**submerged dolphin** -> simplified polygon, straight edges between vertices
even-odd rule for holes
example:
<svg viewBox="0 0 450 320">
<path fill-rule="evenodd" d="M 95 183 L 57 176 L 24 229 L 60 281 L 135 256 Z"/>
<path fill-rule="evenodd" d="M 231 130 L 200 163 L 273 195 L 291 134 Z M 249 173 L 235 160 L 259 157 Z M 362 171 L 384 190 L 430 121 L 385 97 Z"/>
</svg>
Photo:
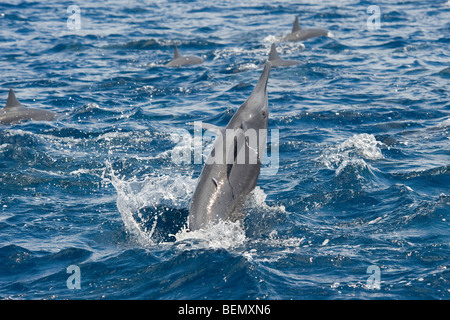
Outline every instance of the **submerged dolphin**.
<svg viewBox="0 0 450 320">
<path fill-rule="evenodd" d="M 17 100 L 13 90 L 10 89 L 8 97 L 6 104 L 4 108 L 0 109 L 0 123 L 7 124 L 12 124 L 17 123 L 28 120 L 45 121 L 51 121 L 56 117 L 56 113 L 49 111 L 37 109 L 27 108 L 25 107 Z"/>
<path fill-rule="evenodd" d="M 250 96 L 240 107 L 224 129 L 216 128 L 218 135 L 212 150 L 202 170 L 190 204 L 188 220 L 188 230 L 196 230 L 204 228 L 209 225 L 228 220 L 235 221 L 242 218 L 242 207 L 248 194 L 255 188 L 259 176 L 262 158 L 266 145 L 269 109 L 268 107 L 267 84 L 272 62 L 266 62 L 264 69 L 258 82 Z M 202 126 L 207 130 L 214 126 Z"/>
<path fill-rule="evenodd" d="M 168 67 L 174 67 L 179 66 L 190 65 L 201 64 L 203 61 L 203 59 L 197 56 L 183 56 L 180 54 L 176 45 L 174 45 L 174 58 L 170 62 L 165 65 Z"/>
<path fill-rule="evenodd" d="M 270 61 L 273 67 L 282 66 L 289 66 L 293 65 L 302 64 L 302 62 L 297 60 L 289 60 L 283 59 L 278 55 L 275 44 L 273 43 L 272 43 L 268 61 Z"/>
<path fill-rule="evenodd" d="M 282 40 L 287 41 L 300 41 L 315 37 L 327 36 L 329 34 L 328 30 L 320 29 L 308 29 L 304 30 L 299 26 L 299 22 L 298 15 L 295 19 L 291 33 L 282 39 Z"/>
</svg>

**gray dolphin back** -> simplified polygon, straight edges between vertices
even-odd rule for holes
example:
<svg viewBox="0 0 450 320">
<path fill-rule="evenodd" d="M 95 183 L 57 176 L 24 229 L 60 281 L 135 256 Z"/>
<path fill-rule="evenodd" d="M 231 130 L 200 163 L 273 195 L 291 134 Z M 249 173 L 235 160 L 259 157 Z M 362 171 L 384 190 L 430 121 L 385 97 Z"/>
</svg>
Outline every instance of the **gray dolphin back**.
<svg viewBox="0 0 450 320">
<path fill-rule="evenodd" d="M 302 29 L 299 24 L 299 21 L 298 16 L 296 16 L 291 33 L 284 37 L 282 40 L 287 41 L 301 41 L 306 40 L 310 38 L 316 37 L 327 36 L 328 34 L 328 30 L 314 28 L 312 29 Z"/>
<path fill-rule="evenodd" d="M 2 109 L 0 109 L 0 123 L 5 124 L 15 124 L 20 122 L 29 120 L 40 121 L 50 121 L 55 119 L 56 113 L 50 111 L 37 109 L 29 108 L 24 107 L 17 99 L 13 90 L 14 89 L 10 89 L 5 107 Z"/>
<path fill-rule="evenodd" d="M 176 45 L 174 45 L 174 57 L 170 62 L 165 65 L 168 67 L 177 67 L 181 66 L 194 65 L 203 63 L 203 59 L 201 57 L 195 56 L 185 56 L 181 55 Z"/>
<path fill-rule="evenodd" d="M 273 67 L 275 67 L 282 66 L 280 67 L 286 66 L 297 65 L 302 63 L 301 61 L 295 60 L 289 60 L 283 59 L 278 55 L 275 44 L 273 43 L 272 42 L 271 49 L 269 55 L 268 61 L 270 61 L 271 62 Z"/>
</svg>

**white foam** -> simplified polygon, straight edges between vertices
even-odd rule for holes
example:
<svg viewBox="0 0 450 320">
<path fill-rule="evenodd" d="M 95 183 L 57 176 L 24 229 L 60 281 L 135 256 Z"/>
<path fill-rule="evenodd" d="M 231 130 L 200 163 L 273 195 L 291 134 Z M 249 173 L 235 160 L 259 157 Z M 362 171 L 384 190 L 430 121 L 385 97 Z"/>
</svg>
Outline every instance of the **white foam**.
<svg viewBox="0 0 450 320">
<path fill-rule="evenodd" d="M 236 70 L 234 71 L 240 72 L 250 70 L 255 70 L 259 68 L 255 63 L 245 63 L 237 65 L 227 67 L 227 71 Z"/>
<path fill-rule="evenodd" d="M 450 127 L 450 118 L 448 119 L 447 119 L 441 122 L 436 126 L 439 128 L 445 128 Z"/>
<path fill-rule="evenodd" d="M 336 175 L 339 175 L 346 166 L 350 165 L 354 165 L 363 167 L 367 167 L 367 164 L 365 160 L 373 160 L 382 159 L 383 155 L 379 147 L 383 144 L 376 140 L 372 134 L 362 133 L 364 134 L 357 134 L 348 139 L 336 146 L 329 148 L 319 157 L 319 161 L 327 167 L 327 168 L 335 170 Z"/>
<path fill-rule="evenodd" d="M 218 223 L 207 227 L 208 228 L 192 231 L 188 231 L 183 229 L 175 235 L 178 247 L 183 246 L 189 248 L 202 249 L 200 248 L 215 249 L 223 248 L 226 249 L 232 249 L 243 245 L 246 241 L 245 232 L 240 221 L 233 222 L 227 221 L 222 221 Z"/>
<path fill-rule="evenodd" d="M 303 237 L 299 238 L 294 236 L 295 237 L 284 238 L 279 236 L 276 230 L 273 230 L 269 235 L 268 239 L 257 239 L 252 241 L 252 245 L 262 244 L 264 251 L 259 253 L 258 250 L 253 248 L 243 253 L 243 255 L 248 261 L 265 262 L 276 262 L 299 249 L 303 244 L 307 238 Z"/>
<path fill-rule="evenodd" d="M 285 209 L 285 206 L 281 205 L 277 205 L 271 206 L 269 205 L 265 202 L 267 195 L 259 186 L 256 186 L 254 190 L 250 193 L 249 197 L 246 203 L 248 207 L 254 208 L 258 210 L 263 210 L 263 211 L 272 213 L 276 212 L 287 213 Z"/>
<path fill-rule="evenodd" d="M 226 58 L 244 56 L 256 56 L 260 55 L 264 56 L 268 55 L 268 52 L 266 48 L 257 48 L 247 49 L 243 47 L 234 47 L 232 48 L 222 49 L 214 51 L 214 60 L 216 60 Z"/>
<path fill-rule="evenodd" d="M 366 159 L 374 160 L 384 158 L 379 147 L 382 143 L 376 140 L 374 136 L 371 134 L 362 133 L 364 134 L 358 134 L 343 142 L 339 147 L 340 150 L 346 152 L 351 152 L 353 149 L 358 154 Z"/>
<path fill-rule="evenodd" d="M 209 248 L 216 249 L 220 248 L 229 249 L 235 249 L 242 246 L 248 241 L 246 237 L 242 222 L 221 221 L 221 222 L 207 227 L 207 228 L 194 231 L 182 230 L 175 235 L 176 241 L 189 248 Z M 285 213 L 285 207 L 281 205 L 277 206 L 270 206 L 265 201 L 267 196 L 261 188 L 256 187 L 250 194 L 246 204 L 246 210 L 257 210 L 269 214 L 277 212 Z M 294 243 L 299 243 L 297 238 Z M 275 238 L 270 240 L 271 242 L 275 241 Z M 283 242 L 285 246 L 287 244 Z"/>
<path fill-rule="evenodd" d="M 270 45 L 273 43 L 277 43 L 277 51 L 278 49 L 280 53 L 282 48 L 284 50 L 290 49 L 290 51 L 286 51 L 283 53 L 288 54 L 297 53 L 299 49 L 303 51 L 306 47 L 303 43 L 298 41 L 292 42 L 285 42 L 279 43 L 283 37 L 283 35 L 276 36 L 274 35 L 267 35 L 263 40 L 264 43 L 265 41 L 268 45 L 268 49 L 267 47 L 266 52 L 267 56 L 270 50 Z"/>
<path fill-rule="evenodd" d="M 266 42 L 271 44 L 272 43 L 280 41 L 280 39 L 283 37 L 281 36 L 270 35 L 266 36 L 263 40 L 263 42 Z"/>
</svg>

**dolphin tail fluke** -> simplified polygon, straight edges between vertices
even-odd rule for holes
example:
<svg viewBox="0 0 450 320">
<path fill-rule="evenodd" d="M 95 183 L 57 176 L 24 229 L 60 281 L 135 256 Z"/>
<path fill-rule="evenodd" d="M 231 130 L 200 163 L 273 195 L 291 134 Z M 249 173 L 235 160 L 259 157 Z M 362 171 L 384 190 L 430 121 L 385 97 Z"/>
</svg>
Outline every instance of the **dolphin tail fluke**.
<svg viewBox="0 0 450 320">
<path fill-rule="evenodd" d="M 300 30 L 301 30 L 301 28 L 299 24 L 299 20 L 297 15 L 296 17 L 293 25 L 292 32 L 292 33 L 296 32 Z"/>
<path fill-rule="evenodd" d="M 22 106 L 22 105 L 17 99 L 12 88 L 11 90 L 10 88 L 8 98 L 5 107 L 5 109 L 17 107 Z"/>
</svg>

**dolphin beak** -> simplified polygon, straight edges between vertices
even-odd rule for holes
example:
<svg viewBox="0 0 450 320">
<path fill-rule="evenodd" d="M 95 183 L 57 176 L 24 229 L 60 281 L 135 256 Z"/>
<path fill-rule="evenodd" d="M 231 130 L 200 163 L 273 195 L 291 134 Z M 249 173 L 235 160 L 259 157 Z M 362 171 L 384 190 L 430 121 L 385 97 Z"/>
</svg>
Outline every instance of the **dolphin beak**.
<svg viewBox="0 0 450 320">
<path fill-rule="evenodd" d="M 264 69 L 256 86 L 253 92 L 256 93 L 264 92 L 264 94 L 266 93 L 268 80 L 270 72 L 272 65 L 270 61 L 267 61 L 264 66 Z"/>
</svg>

